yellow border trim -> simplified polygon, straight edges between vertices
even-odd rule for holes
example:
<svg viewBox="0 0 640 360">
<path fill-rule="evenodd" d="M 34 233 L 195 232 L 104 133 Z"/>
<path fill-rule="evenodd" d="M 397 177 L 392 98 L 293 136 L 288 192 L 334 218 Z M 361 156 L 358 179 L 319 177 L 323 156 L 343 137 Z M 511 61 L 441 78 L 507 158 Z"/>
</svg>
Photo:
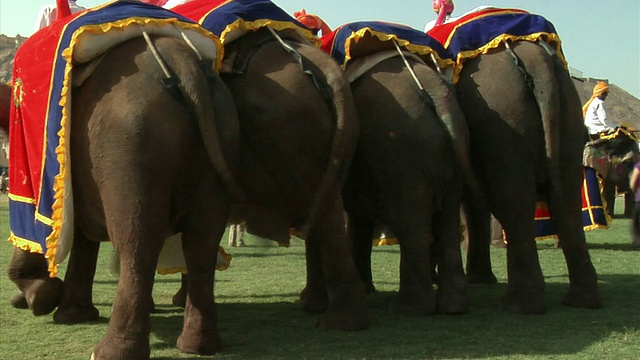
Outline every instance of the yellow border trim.
<svg viewBox="0 0 640 360">
<path fill-rule="evenodd" d="M 562 51 L 561 41 L 559 36 L 555 33 L 540 32 L 522 36 L 518 36 L 503 34 L 496 37 L 480 48 L 475 50 L 463 51 L 457 54 L 454 69 L 453 79 L 454 85 L 459 80 L 459 76 L 465 61 L 472 59 L 482 54 L 486 54 L 491 50 L 500 47 L 504 42 L 509 41 L 513 42 L 520 41 L 527 41 L 531 42 L 544 41 L 548 43 L 554 47 L 559 58 L 565 69 L 568 69 L 568 63 Z"/>
<path fill-rule="evenodd" d="M 345 40 L 345 57 L 342 65 L 343 69 L 351 58 L 351 44 L 357 42 L 368 33 L 382 41 L 395 40 L 399 47 L 403 47 L 408 51 L 414 54 L 421 55 L 428 55 L 433 54 L 437 61 L 439 67 L 444 68 L 453 67 L 456 63 L 450 59 L 442 59 L 437 52 L 428 46 L 414 44 L 406 40 L 398 38 L 396 34 L 389 34 L 373 30 L 369 27 L 364 27 L 354 32 Z"/>
<path fill-rule="evenodd" d="M 34 253 L 38 253 L 42 254 L 43 250 L 40 244 L 36 242 L 22 238 L 17 236 L 12 232 L 11 232 L 8 240 L 12 245 L 25 251 L 28 251 Z"/>
<path fill-rule="evenodd" d="M 54 192 L 54 202 L 52 208 L 53 212 L 50 220 L 37 213 L 35 218 L 46 223 L 52 227 L 52 231 L 46 239 L 47 250 L 45 256 L 49 262 L 49 270 L 51 278 L 56 276 L 59 264 L 55 263 L 55 256 L 60 233 L 64 218 L 64 205 L 65 191 L 64 184 L 69 172 L 66 161 L 67 155 L 67 139 L 70 109 L 68 107 L 70 96 L 73 48 L 77 45 L 79 36 L 86 31 L 98 34 L 103 34 L 113 30 L 118 30 L 133 24 L 144 25 L 153 24 L 159 27 L 169 25 L 175 25 L 183 29 L 190 29 L 212 39 L 217 47 L 217 53 L 215 61 L 215 71 L 220 70 L 223 56 L 223 48 L 218 37 L 198 24 L 185 22 L 175 19 L 154 19 L 139 17 L 129 18 L 97 25 L 87 25 L 79 27 L 73 34 L 68 47 L 62 51 L 62 56 L 66 62 L 63 84 L 59 104 L 62 108 L 61 127 L 57 134 L 59 143 L 55 150 L 60 167 L 59 173 L 54 178 L 53 188 Z"/>
</svg>

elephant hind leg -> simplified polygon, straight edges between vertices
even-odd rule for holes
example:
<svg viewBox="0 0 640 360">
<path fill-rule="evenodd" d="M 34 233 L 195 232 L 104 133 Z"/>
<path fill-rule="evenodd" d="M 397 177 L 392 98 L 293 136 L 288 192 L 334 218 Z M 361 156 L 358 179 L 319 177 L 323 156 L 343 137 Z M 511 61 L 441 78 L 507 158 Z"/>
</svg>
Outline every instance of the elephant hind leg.
<svg viewBox="0 0 640 360">
<path fill-rule="evenodd" d="M 348 227 L 348 234 L 352 247 L 352 252 L 356 268 L 360 277 L 364 284 L 366 294 L 374 293 L 376 290 L 373 284 L 373 280 L 371 266 L 372 240 L 372 236 L 375 225 L 375 220 L 369 217 L 360 215 L 354 212 L 349 214 Z"/>
<path fill-rule="evenodd" d="M 226 198 L 221 194 L 225 191 L 215 186 L 215 179 L 205 178 L 198 183 L 198 189 L 194 197 L 197 201 L 192 201 L 182 234 L 182 241 L 187 269 L 187 294 L 183 330 L 177 341 L 177 346 L 182 352 L 203 355 L 211 355 L 223 350 L 224 344 L 217 330 L 218 318 L 214 295 L 214 287 L 215 269 L 219 245 L 225 230 L 227 220 L 229 216 L 229 205 Z"/>
<path fill-rule="evenodd" d="M 343 212 L 344 207 L 337 183 L 325 199 L 324 203 L 311 227 L 307 241 L 307 247 L 311 247 L 307 254 L 307 272 L 321 274 L 315 280 L 324 279 L 324 284 L 308 284 L 307 288 L 319 290 L 322 286 L 327 288 L 326 292 L 329 303 L 327 310 L 318 320 L 318 326 L 324 328 L 333 328 L 350 331 L 357 331 L 367 328 L 370 324 L 367 310 L 364 286 L 359 278 L 351 255 L 346 233 Z M 319 296 L 323 296 L 321 291 L 315 293 Z M 319 250 L 319 254 L 315 251 L 310 250 Z M 309 262 L 311 256 L 313 261 Z"/>
<path fill-rule="evenodd" d="M 438 313 L 451 314 L 459 314 L 468 312 L 468 303 L 466 279 L 463 268 L 460 242 L 462 238 L 460 214 L 460 191 L 450 189 L 443 203 L 443 207 L 440 212 L 435 214 L 434 218 L 433 229 L 435 239 L 434 250 L 438 274 L 438 286 L 436 300 L 436 309 Z"/>
<path fill-rule="evenodd" d="M 602 302 L 599 293 L 597 282 L 597 275 L 590 258 L 582 224 L 581 208 L 582 202 L 579 190 L 581 177 L 577 176 L 577 180 L 564 186 L 563 191 L 552 192 L 549 202 L 549 209 L 558 233 L 559 243 L 564 255 L 569 274 L 569 289 L 563 300 L 563 304 L 574 307 L 590 308 L 594 309 L 602 307 Z"/>
</svg>

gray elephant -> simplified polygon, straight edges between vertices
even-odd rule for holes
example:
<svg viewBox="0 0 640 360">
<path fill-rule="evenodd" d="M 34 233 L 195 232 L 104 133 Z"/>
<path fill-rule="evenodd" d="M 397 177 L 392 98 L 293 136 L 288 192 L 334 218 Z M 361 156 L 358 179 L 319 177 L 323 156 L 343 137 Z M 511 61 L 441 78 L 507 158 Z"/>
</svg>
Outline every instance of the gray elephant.
<svg viewBox="0 0 640 360">
<path fill-rule="evenodd" d="M 583 161 L 584 165 L 594 168 L 600 175 L 603 179 L 603 197 L 606 203 L 608 216 L 613 217 L 616 197 L 618 192 L 624 193 L 624 216 L 628 218 L 632 216 L 635 200 L 635 196 L 629 185 L 630 175 L 634 166 L 640 159 L 640 152 L 638 148 L 638 140 L 635 134 L 624 128 L 619 128 L 609 134 L 603 134 L 601 138 L 588 142 L 585 146 L 583 157 Z"/>
<path fill-rule="evenodd" d="M 374 291 L 371 267 L 372 237 L 378 219 L 392 228 L 400 246 L 400 284 L 398 293 L 390 304 L 390 310 L 397 315 L 420 316 L 436 313 L 462 313 L 467 311 L 466 286 L 460 251 L 460 210 L 468 147 L 467 127 L 453 88 L 435 68 L 431 56 L 444 62 L 433 47 L 445 52 L 440 45 L 424 33 L 401 25 L 379 22 L 359 22 L 344 24 L 333 32 L 316 16 L 302 11 L 297 13 L 298 19 L 312 27 L 322 24 L 322 48 L 343 65 L 350 82 L 361 125 L 358 143 L 343 192 L 349 220 L 348 226 L 356 266 L 368 292 Z M 432 258 L 437 259 L 437 292 L 433 290 Z"/>
<path fill-rule="evenodd" d="M 490 237 L 490 212 L 502 223 L 508 241 L 507 252 L 508 286 L 503 305 L 508 311 L 524 313 L 542 313 L 546 311 L 544 280 L 536 252 L 534 214 L 537 199 L 547 202 L 569 270 L 570 286 L 563 303 L 570 306 L 594 308 L 602 307 L 597 285 L 597 275 L 589 256 L 581 221 L 582 155 L 586 134 L 580 110 L 581 104 L 564 63 L 553 25 L 542 17 L 521 11 L 489 8 L 435 28 L 428 32 L 448 45 L 458 62 L 457 67 L 462 67 L 456 86 L 458 97 L 469 126 L 471 163 L 484 191 L 476 194 L 477 200 L 465 203 L 470 235 L 466 277 L 472 283 L 497 281 L 491 270 L 489 249 Z"/>
<path fill-rule="evenodd" d="M 53 54 L 68 71 L 63 77 L 52 66 L 52 96 L 62 96 L 61 110 L 48 113 L 49 131 L 59 124 L 59 140 L 55 141 L 59 171 L 54 181 L 54 196 L 51 232 L 45 245 L 49 268 L 42 255 L 17 248 L 9 265 L 9 276 L 23 293 L 34 314 L 48 313 L 59 304 L 53 319 L 59 323 L 75 323 L 95 319 L 99 315 L 90 298 L 100 241 L 111 240 L 120 255 L 121 273 L 108 331 L 94 351 L 93 359 L 143 359 L 149 357 L 150 310 L 154 271 L 162 243 L 167 236 L 176 232 L 183 232 L 183 246 L 192 283 L 183 328 L 177 346 L 184 352 L 213 353 L 222 343 L 216 328 L 217 320 L 213 292 L 213 262 L 202 253 L 215 254 L 228 218 L 231 195 L 243 196 L 233 177 L 233 168 L 238 156 L 239 123 L 231 95 L 214 70 L 215 58 L 220 45 L 216 38 L 187 19 L 156 7 L 114 2 L 69 21 L 61 20 L 34 35 L 23 44 L 16 55 L 14 73 L 14 98 L 19 100 L 12 115 L 12 134 L 27 134 L 31 118 L 26 106 L 35 106 L 40 72 L 33 72 L 32 55 L 35 51 L 42 60 Z M 32 231 L 39 232 L 40 225 L 23 226 L 28 219 L 30 204 L 24 177 L 16 176 L 22 171 L 21 140 L 12 141 L 11 214 L 12 240 L 17 245 L 35 247 L 37 243 L 23 241 Z M 65 230 L 74 235 L 64 286 L 58 278 L 49 278 L 48 270 L 54 273 L 62 243 L 49 247 L 55 236 L 62 240 Z M 63 57 L 57 47 L 47 48 L 42 44 L 58 44 L 57 37 L 62 36 L 60 51 L 68 47 Z M 96 25 L 105 22 L 113 25 L 100 27 L 105 34 L 94 35 Z M 45 208 L 47 191 L 43 190 L 38 212 Z M 113 46 L 105 50 L 97 45 L 107 38 Z M 45 170 L 55 161 L 46 157 Z M 69 44 L 70 34 L 75 34 L 76 43 Z M 123 13 L 130 20 L 121 22 Z"/>
</svg>

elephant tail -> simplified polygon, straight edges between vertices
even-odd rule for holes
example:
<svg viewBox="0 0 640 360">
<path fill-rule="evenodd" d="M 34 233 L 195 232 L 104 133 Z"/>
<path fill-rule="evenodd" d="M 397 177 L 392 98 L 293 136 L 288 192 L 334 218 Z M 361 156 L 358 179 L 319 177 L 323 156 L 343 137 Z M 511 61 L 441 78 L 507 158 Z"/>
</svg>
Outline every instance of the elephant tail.
<svg viewBox="0 0 640 360">
<path fill-rule="evenodd" d="M 175 77 L 164 79 L 165 86 L 175 92 L 176 96 L 186 103 L 188 109 L 196 120 L 205 148 L 214 168 L 231 195 L 238 201 L 243 201 L 246 197 L 241 187 L 234 176 L 234 169 L 230 164 L 235 164 L 239 145 L 239 123 L 237 111 L 230 93 L 226 86 L 214 71 L 212 62 L 204 60 L 195 60 L 195 54 L 190 48 L 184 49 L 167 49 L 162 52 L 163 57 L 169 61 L 169 66 L 175 73 Z M 203 99 L 201 94 L 209 94 L 211 99 Z M 185 55 L 190 59 L 184 59 Z M 159 50 L 164 50 L 159 46 Z"/>
<path fill-rule="evenodd" d="M 331 146 L 327 168 L 324 172 L 317 191 L 310 207 L 307 224 L 297 231 L 303 236 L 314 220 L 318 211 L 322 205 L 322 201 L 336 183 L 343 183 L 355 149 L 359 128 L 355 106 L 349 84 L 341 68 L 331 57 L 315 47 L 308 45 L 297 45 L 297 49 L 302 56 L 317 67 L 317 69 L 309 69 L 314 73 L 313 78 L 320 93 L 329 107 L 335 119 L 335 132 Z M 318 70 L 322 74 L 317 74 Z"/>
<path fill-rule="evenodd" d="M 562 95 L 559 76 L 564 76 L 551 56 L 541 47 L 534 43 L 522 42 L 516 47 L 507 50 L 515 59 L 516 64 L 523 74 L 538 107 L 542 124 L 546 161 L 539 161 L 536 171 L 539 174 L 547 174 L 551 180 L 560 179 L 562 170 L 560 161 L 561 153 L 561 143 L 562 109 L 561 105 Z M 518 52 L 525 53 L 521 57 Z"/>
</svg>

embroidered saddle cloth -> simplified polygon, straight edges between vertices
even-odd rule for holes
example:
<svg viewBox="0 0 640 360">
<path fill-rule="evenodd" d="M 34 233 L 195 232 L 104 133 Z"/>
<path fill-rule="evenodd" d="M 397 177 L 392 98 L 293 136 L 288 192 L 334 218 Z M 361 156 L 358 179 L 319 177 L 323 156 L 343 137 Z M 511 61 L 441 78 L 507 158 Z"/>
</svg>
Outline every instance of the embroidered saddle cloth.
<svg viewBox="0 0 640 360">
<path fill-rule="evenodd" d="M 481 54 L 486 54 L 492 49 L 497 48 L 507 41 L 528 41 L 535 42 L 540 40 L 549 43 L 555 50 L 559 58 L 566 68 L 567 64 L 561 48 L 561 41 L 552 23 L 539 15 L 531 14 L 526 11 L 517 9 L 485 8 L 478 11 L 472 12 L 446 22 L 429 30 L 428 34 L 444 46 L 456 62 L 454 77 L 456 83 L 465 60 L 473 58 Z"/>
<path fill-rule="evenodd" d="M 191 41 L 205 59 L 214 60 L 219 68 L 222 50 L 218 38 L 189 19 L 164 9 L 135 1 L 114 1 L 74 14 L 38 31 L 22 44 L 16 53 L 13 74 L 13 102 L 11 106 L 10 140 L 10 185 L 9 202 L 11 231 L 9 241 L 18 247 L 28 251 L 43 253 L 49 262 L 50 276 L 55 276 L 58 266 L 69 252 L 73 230 L 73 206 L 69 146 L 71 114 L 72 70 L 74 66 L 96 59 L 110 48 L 133 38 L 142 36 L 142 29 L 151 34 L 160 34 L 180 38 L 184 35 Z"/>
</svg>

